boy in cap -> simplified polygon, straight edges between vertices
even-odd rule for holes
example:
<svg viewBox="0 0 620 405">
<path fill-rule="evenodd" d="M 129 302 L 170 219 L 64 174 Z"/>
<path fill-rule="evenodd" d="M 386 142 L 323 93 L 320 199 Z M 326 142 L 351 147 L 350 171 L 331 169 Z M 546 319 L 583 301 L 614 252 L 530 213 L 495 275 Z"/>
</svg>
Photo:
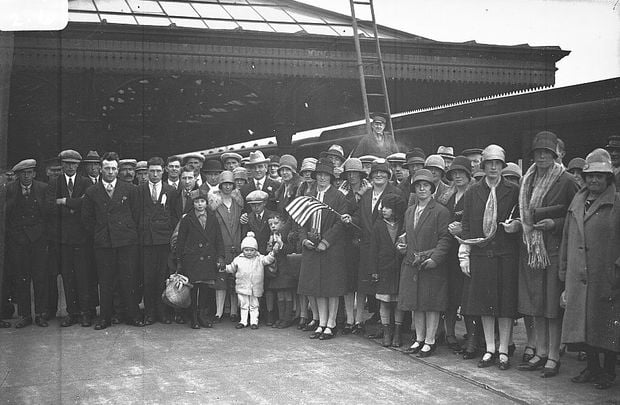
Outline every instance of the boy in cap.
<svg viewBox="0 0 620 405">
<path fill-rule="evenodd" d="M 47 208 L 44 203 L 48 185 L 35 179 L 36 159 L 26 159 L 15 165 L 12 169 L 17 176 L 17 180 L 6 185 L 6 237 L 8 262 L 10 266 L 16 273 L 16 291 L 19 319 L 15 326 L 21 328 L 32 324 L 31 303 L 31 282 L 34 286 L 35 322 L 38 326 L 44 327 L 48 326 L 46 319 L 48 310 L 49 278 L 46 272 L 47 250 L 47 242 L 45 237 Z"/>
<path fill-rule="evenodd" d="M 47 191 L 46 200 L 50 214 L 50 228 L 59 232 L 48 232 L 58 253 L 68 315 L 61 321 L 60 326 L 67 327 L 79 322 L 84 327 L 91 326 L 95 309 L 92 305 L 90 279 L 92 275 L 88 268 L 88 258 L 87 233 L 81 221 L 81 211 L 83 198 L 86 191 L 92 184 L 88 179 L 77 174 L 77 169 L 82 157 L 79 153 L 73 150 L 63 150 L 59 155 L 62 167 L 62 173 L 59 178 L 51 181 Z"/>
</svg>

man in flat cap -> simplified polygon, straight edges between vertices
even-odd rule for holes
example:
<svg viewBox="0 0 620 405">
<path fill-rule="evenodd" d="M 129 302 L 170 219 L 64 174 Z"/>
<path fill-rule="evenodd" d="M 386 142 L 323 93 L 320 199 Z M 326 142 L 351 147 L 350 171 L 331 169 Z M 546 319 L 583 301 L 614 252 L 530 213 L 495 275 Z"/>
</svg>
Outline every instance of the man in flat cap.
<svg viewBox="0 0 620 405">
<path fill-rule="evenodd" d="M 240 166 L 242 158 L 242 156 L 237 153 L 231 152 L 226 152 L 222 154 L 220 158 L 224 166 L 224 169 L 231 172 L 236 168 Z"/>
<path fill-rule="evenodd" d="M 128 183 L 133 184 L 135 179 L 136 174 L 135 170 L 136 170 L 137 163 L 136 159 L 122 159 L 118 161 L 118 180 Z"/>
<path fill-rule="evenodd" d="M 77 169 L 82 159 L 81 155 L 73 150 L 65 150 L 59 153 L 62 169 L 60 177 L 50 182 L 47 190 L 46 201 L 50 215 L 50 227 L 58 232 L 51 232 L 60 258 L 60 266 L 68 314 L 61 322 L 61 327 L 67 327 L 79 322 L 84 327 L 91 326 L 91 319 L 95 314 L 89 290 L 88 248 L 86 244 L 88 239 L 86 231 L 81 221 L 81 212 L 83 197 L 87 189 L 92 185 L 91 181 L 77 174 Z"/>
<path fill-rule="evenodd" d="M 135 184 L 139 185 L 146 184 L 148 181 L 148 166 L 147 161 L 139 161 L 136 163 L 135 174 Z"/>
<path fill-rule="evenodd" d="M 96 184 L 100 181 L 101 161 L 100 155 L 94 150 L 90 150 L 82 161 L 83 166 L 85 174 L 87 178 L 92 184 Z"/>
<path fill-rule="evenodd" d="M 471 167 L 472 173 L 480 168 L 480 164 L 482 159 L 482 149 L 478 148 L 470 148 L 463 150 L 461 154 L 462 155 L 468 158 L 468 159 L 471 163 Z"/>
<path fill-rule="evenodd" d="M 49 278 L 46 268 L 47 256 L 46 221 L 47 212 L 45 200 L 48 184 L 35 180 L 36 159 L 26 159 L 15 165 L 13 169 L 17 176 L 17 181 L 11 183 L 6 186 L 6 219 L 7 251 L 9 264 L 8 268 L 15 272 L 16 278 L 16 293 L 19 318 L 15 326 L 21 328 L 32 324 L 33 320 L 31 310 L 31 282 L 34 286 L 35 322 L 38 326 L 46 327 L 49 307 L 48 297 L 49 293 Z"/>
<path fill-rule="evenodd" d="M 371 118 L 371 126 L 372 132 L 363 137 L 362 139 L 355 149 L 352 155 L 354 157 L 358 157 L 366 155 L 373 155 L 381 158 L 385 158 L 389 155 L 393 153 L 399 152 L 398 148 L 391 133 L 385 133 L 386 123 L 386 118 L 380 114 L 374 114 Z"/>
<path fill-rule="evenodd" d="M 394 153 L 386 157 L 386 159 L 389 164 L 392 171 L 392 176 L 391 183 L 397 186 L 404 180 L 409 176 L 409 170 L 405 167 L 406 161 L 406 154 L 401 152 L 397 152 L 399 153 Z"/>
<path fill-rule="evenodd" d="M 139 310 L 135 294 L 137 259 L 138 231 L 138 222 L 140 207 L 137 188 L 130 183 L 118 181 L 118 155 L 111 151 L 102 158 L 102 182 L 87 189 L 83 202 L 81 216 L 85 229 L 94 236 L 95 255 L 100 289 L 100 316 L 95 325 L 95 330 L 102 330 L 111 325 L 113 312 L 113 298 L 115 279 L 119 280 L 118 286 L 121 292 L 122 301 L 128 316 L 127 323 L 136 326 L 144 326 Z"/>
<path fill-rule="evenodd" d="M 197 186 L 199 187 L 207 180 L 201 176 L 201 170 L 205 161 L 204 155 L 197 153 L 193 153 L 186 155 L 183 159 L 183 165 L 185 165 L 193 168 L 194 172 L 194 176 L 196 181 Z"/>
</svg>

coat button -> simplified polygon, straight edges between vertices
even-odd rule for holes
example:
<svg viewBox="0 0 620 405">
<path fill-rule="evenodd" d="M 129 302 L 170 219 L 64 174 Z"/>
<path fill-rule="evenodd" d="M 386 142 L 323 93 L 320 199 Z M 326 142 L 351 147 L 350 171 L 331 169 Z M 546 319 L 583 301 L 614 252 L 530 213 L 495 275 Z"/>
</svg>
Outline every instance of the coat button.
<svg viewBox="0 0 620 405">
<path fill-rule="evenodd" d="M 204 261 L 204 257 L 200 257 L 200 261 Z"/>
<path fill-rule="evenodd" d="M 200 242 L 199 247 L 203 247 L 203 244 L 201 243 Z"/>
<path fill-rule="evenodd" d="M 587 283 L 587 281 L 586 280 L 582 280 L 582 284 L 586 285 Z"/>
</svg>

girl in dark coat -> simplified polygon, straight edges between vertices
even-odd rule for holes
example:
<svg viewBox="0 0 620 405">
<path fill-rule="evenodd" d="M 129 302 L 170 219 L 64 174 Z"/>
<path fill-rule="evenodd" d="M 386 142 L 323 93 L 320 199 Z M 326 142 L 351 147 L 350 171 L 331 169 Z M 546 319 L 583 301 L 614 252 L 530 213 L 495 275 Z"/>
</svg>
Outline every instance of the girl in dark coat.
<svg viewBox="0 0 620 405">
<path fill-rule="evenodd" d="M 414 177 L 414 187 L 416 203 L 408 208 L 405 214 L 406 244 L 399 244 L 399 250 L 406 254 L 402 264 L 398 300 L 398 305 L 401 310 L 413 311 L 413 317 L 417 339 L 405 352 L 409 354 L 418 353 L 418 357 L 429 357 L 436 348 L 435 337 L 440 318 L 440 313 L 447 308 L 447 268 L 445 262 L 450 244 L 450 236 L 448 229 L 450 215 L 447 209 L 432 198 L 432 194 L 436 189 L 429 169 L 422 169 L 417 171 Z"/>
<path fill-rule="evenodd" d="M 190 326 L 194 329 L 198 329 L 202 326 L 211 328 L 212 324 L 207 315 L 207 308 L 209 297 L 213 295 L 213 287 L 218 274 L 218 266 L 225 266 L 225 249 L 219 225 L 214 214 L 207 210 L 207 192 L 200 190 L 194 190 L 191 194 L 194 206 L 194 210 L 185 215 L 180 221 L 176 247 L 180 267 L 179 272 L 187 276 L 194 286 L 191 293 L 192 302 L 191 307 L 191 322 Z"/>
<path fill-rule="evenodd" d="M 383 346 L 401 347 L 401 330 L 405 313 L 397 307 L 398 297 L 398 288 L 402 255 L 397 248 L 398 237 L 403 233 L 403 219 L 405 208 L 405 202 L 399 195 L 389 194 L 382 198 L 382 218 L 377 220 L 374 225 L 371 238 L 370 259 L 372 268 L 377 269 L 371 276 L 376 282 L 376 297 L 380 304 L 380 314 L 383 327 Z M 394 326 L 391 322 L 392 317 L 394 318 Z"/>
</svg>

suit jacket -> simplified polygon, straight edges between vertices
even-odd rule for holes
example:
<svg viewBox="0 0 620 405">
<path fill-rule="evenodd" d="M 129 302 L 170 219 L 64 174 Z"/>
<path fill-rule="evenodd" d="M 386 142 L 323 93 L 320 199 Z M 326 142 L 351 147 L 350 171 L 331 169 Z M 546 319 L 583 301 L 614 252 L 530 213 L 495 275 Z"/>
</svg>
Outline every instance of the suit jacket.
<svg viewBox="0 0 620 405">
<path fill-rule="evenodd" d="M 173 191 L 172 195 L 171 208 L 170 206 L 171 212 L 173 229 L 177 226 L 183 215 L 188 213 L 193 210 L 193 203 L 190 198 L 186 203 L 185 208 L 183 208 L 183 194 L 184 190 L 180 188 Z M 195 187 L 194 190 L 198 188 Z"/>
<path fill-rule="evenodd" d="M 145 246 L 154 245 L 169 245 L 174 221 L 171 212 L 171 205 L 175 192 L 174 188 L 162 182 L 161 189 L 158 197 L 157 204 L 153 202 L 150 193 L 149 182 L 138 186 L 138 192 L 141 209 L 138 222 L 140 237 L 140 243 Z"/>
<path fill-rule="evenodd" d="M 275 194 L 277 189 L 280 187 L 280 183 L 277 182 L 267 176 L 263 180 L 262 187 L 262 191 L 267 192 L 269 196 L 268 199 L 266 209 L 273 211 L 277 211 L 277 203 Z M 250 192 L 256 190 L 255 181 L 254 179 L 249 179 L 247 184 L 244 185 L 240 190 L 244 200 Z M 246 202 L 245 207 L 245 212 L 252 212 L 250 207 Z"/>
<path fill-rule="evenodd" d="M 87 178 L 76 174 L 74 182 L 73 194 L 70 197 L 65 175 L 61 174 L 58 178 L 51 181 L 47 189 L 46 198 L 46 203 L 50 214 L 49 231 L 48 235 L 51 239 L 65 244 L 82 245 L 86 243 L 86 238 L 87 234 L 81 220 L 81 212 L 83 200 L 86 190 L 92 186 L 92 182 Z M 66 198 L 66 205 L 57 205 L 55 200 L 60 198 Z"/>
<path fill-rule="evenodd" d="M 17 204 L 18 193 L 22 194 L 21 184 L 19 180 L 7 184 L 6 189 L 6 227 L 7 237 L 11 238 L 21 243 L 32 242 L 37 240 L 45 235 L 47 222 L 47 212 L 45 200 L 48 184 L 40 181 L 34 180 L 31 186 L 31 195 L 34 196 L 34 202 L 38 209 L 38 214 L 37 218 L 23 218 L 17 214 L 18 207 Z"/>
<path fill-rule="evenodd" d="M 82 221 L 88 232 L 93 235 L 95 248 L 113 248 L 138 244 L 138 223 L 140 212 L 140 205 L 138 189 L 135 185 L 117 180 L 115 189 L 112 198 L 109 197 L 102 182 L 92 186 L 86 192 L 82 207 Z"/>
<path fill-rule="evenodd" d="M 242 239 L 246 236 L 248 231 L 254 232 L 258 245 L 258 249 L 260 253 L 264 255 L 267 254 L 267 244 L 271 233 L 268 222 L 268 218 L 275 212 L 270 210 L 265 209 L 262 216 L 261 220 L 258 219 L 254 213 L 248 214 L 248 223 L 242 229 Z"/>
</svg>

